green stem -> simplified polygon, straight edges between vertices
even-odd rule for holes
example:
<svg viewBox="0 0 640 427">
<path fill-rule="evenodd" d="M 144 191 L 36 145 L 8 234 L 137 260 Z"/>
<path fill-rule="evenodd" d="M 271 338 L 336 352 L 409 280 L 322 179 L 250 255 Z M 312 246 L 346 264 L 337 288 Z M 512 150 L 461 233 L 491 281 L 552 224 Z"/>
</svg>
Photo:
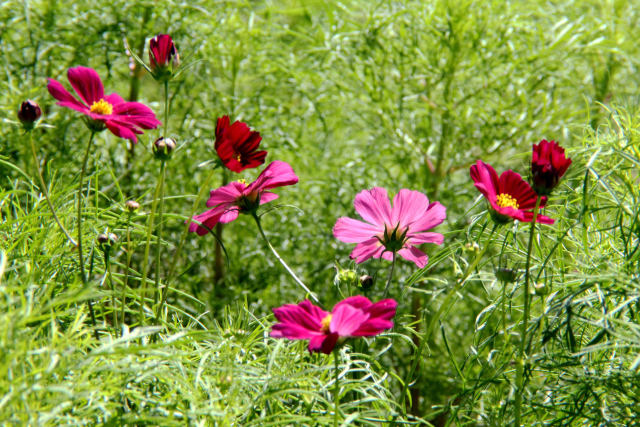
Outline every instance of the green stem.
<svg viewBox="0 0 640 427">
<path fill-rule="evenodd" d="M 50 199 L 48 192 L 47 187 L 44 181 L 43 176 L 38 163 L 36 151 L 35 146 L 33 139 L 32 133 L 33 132 L 29 131 L 29 140 L 36 170 L 41 186 L 42 192 L 46 200 L 51 212 L 54 219 L 61 230 L 66 237 L 72 245 L 77 246 L 77 244 L 62 224 L 56 213 L 53 205 Z"/>
<path fill-rule="evenodd" d="M 268 246 L 276 258 L 282 265 L 285 269 L 292 277 L 300 287 L 302 287 L 307 294 L 317 303 L 319 303 L 319 299 L 317 297 L 297 276 L 293 271 L 280 256 L 273 246 L 271 244 L 265 234 L 262 228 L 259 218 L 255 212 L 252 212 L 252 216 L 253 216 L 260 232 L 260 233 Z"/>
<path fill-rule="evenodd" d="M 128 281 L 130 272 L 130 268 L 132 255 L 131 247 L 130 228 L 131 217 L 132 213 L 130 211 L 127 215 L 126 228 L 127 250 L 126 263 L 126 267 L 121 297 L 121 318 L 124 325 L 125 319 L 125 309 L 126 293 L 128 289 Z"/>
<path fill-rule="evenodd" d="M 392 280 L 395 267 L 397 258 L 397 254 L 394 250 L 392 257 L 392 262 L 391 267 L 388 278 L 385 288 L 383 298 L 386 298 L 388 294 L 389 287 Z"/>
<path fill-rule="evenodd" d="M 161 160 L 160 185 L 160 197 L 158 219 L 158 230 L 156 236 L 156 254 L 155 277 L 154 307 L 156 306 L 160 298 L 161 289 L 160 288 L 160 268 L 161 246 L 161 237 L 163 230 L 163 221 L 164 199 L 164 187 L 166 167 L 166 160 Z"/>
<path fill-rule="evenodd" d="M 117 311 L 115 294 L 115 290 L 112 278 L 111 271 L 110 254 L 110 250 L 106 249 L 104 253 L 105 259 L 105 265 L 107 272 L 107 278 L 109 282 L 110 286 L 111 293 L 112 313 L 112 319 L 113 325 L 115 329 L 115 335 L 117 338 L 119 329 Z"/>
<path fill-rule="evenodd" d="M 148 269 L 149 265 L 148 261 L 149 259 L 150 245 L 154 221 L 155 213 L 157 208 L 161 184 L 161 180 L 158 180 L 154 194 L 151 211 L 148 217 L 147 224 L 146 240 L 143 259 L 143 264 L 141 277 L 140 302 L 139 314 L 140 318 L 139 321 L 141 326 L 144 325 L 144 303 L 146 295 L 147 281 Z"/>
<path fill-rule="evenodd" d="M 333 352 L 334 354 L 334 371 L 335 375 L 334 388 L 334 427 L 337 427 L 339 424 L 339 350 L 335 348 Z"/>
<path fill-rule="evenodd" d="M 521 415 L 522 397 L 524 390 L 524 374 L 525 362 L 526 336 L 528 328 L 528 323 L 530 312 L 530 297 L 529 293 L 530 267 L 531 256 L 535 231 L 535 227 L 538 211 L 542 197 L 537 197 L 530 228 L 530 232 L 527 253 L 525 275 L 525 283 L 523 292 L 524 308 L 523 318 L 521 330 L 521 337 L 518 355 L 516 377 L 516 384 L 517 388 L 516 392 L 515 411 L 515 426 L 521 426 Z"/>
<path fill-rule="evenodd" d="M 164 84 L 164 137 L 167 138 L 168 136 L 168 132 L 169 110 L 169 106 L 168 85 L 168 81 L 165 81 Z"/>
<path fill-rule="evenodd" d="M 450 304 L 457 292 L 464 284 L 491 245 L 493 235 L 499 225 L 495 223 L 484 247 L 476 256 L 474 260 L 467 268 L 461 279 L 450 289 L 435 315 L 431 317 L 431 319 L 420 341 L 420 344 L 413 357 L 411 367 L 407 376 L 404 382 L 401 407 L 405 407 L 406 394 L 410 380 L 414 375 L 416 370 L 426 343 L 430 338 L 436 324 L 442 315 L 444 311 Z"/>
</svg>

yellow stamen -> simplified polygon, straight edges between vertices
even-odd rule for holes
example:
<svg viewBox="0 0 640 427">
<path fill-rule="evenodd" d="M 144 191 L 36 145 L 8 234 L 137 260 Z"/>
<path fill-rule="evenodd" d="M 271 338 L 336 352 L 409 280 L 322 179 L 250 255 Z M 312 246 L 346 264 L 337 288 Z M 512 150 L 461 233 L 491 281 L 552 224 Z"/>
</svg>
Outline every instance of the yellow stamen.
<svg viewBox="0 0 640 427">
<path fill-rule="evenodd" d="M 244 179 L 240 179 L 236 181 L 246 186 L 247 184 L 246 180 Z"/>
<path fill-rule="evenodd" d="M 497 198 L 496 202 L 499 207 L 512 207 L 516 209 L 520 209 L 516 199 L 512 196 L 508 194 L 504 193 L 502 193 L 497 196 Z"/>
<path fill-rule="evenodd" d="M 90 110 L 93 113 L 104 115 L 111 115 L 113 111 L 113 106 L 109 103 L 104 100 L 105 99 L 100 99 L 99 101 L 95 102 L 91 105 Z"/>
<path fill-rule="evenodd" d="M 239 162 L 241 162 L 241 154 L 239 154 L 236 156 L 236 160 Z"/>
<path fill-rule="evenodd" d="M 327 333 L 331 332 L 330 331 L 330 325 L 332 318 L 332 314 L 328 314 L 325 318 L 323 318 L 321 322 L 322 328 L 322 332 Z"/>
</svg>

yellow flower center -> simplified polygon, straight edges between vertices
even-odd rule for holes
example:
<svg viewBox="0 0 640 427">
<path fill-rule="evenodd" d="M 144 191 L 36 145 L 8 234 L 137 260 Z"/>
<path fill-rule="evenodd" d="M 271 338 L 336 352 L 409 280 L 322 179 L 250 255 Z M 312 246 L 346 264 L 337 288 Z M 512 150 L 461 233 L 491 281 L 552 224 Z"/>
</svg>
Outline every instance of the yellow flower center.
<svg viewBox="0 0 640 427">
<path fill-rule="evenodd" d="M 508 194 L 504 193 L 502 193 L 497 196 L 497 198 L 496 202 L 499 207 L 512 207 L 516 209 L 520 209 L 516 199 L 512 196 Z"/>
<path fill-rule="evenodd" d="M 104 115 L 111 115 L 113 111 L 113 106 L 109 103 L 104 100 L 105 99 L 100 99 L 99 101 L 95 102 L 91 105 L 90 110 L 93 113 Z"/>
<path fill-rule="evenodd" d="M 242 184 L 246 186 L 247 184 L 246 180 L 244 179 L 241 179 L 237 180 L 237 182 Z"/>
<path fill-rule="evenodd" d="M 241 154 L 237 154 L 236 158 L 235 156 L 236 161 L 241 162 L 242 159 Z"/>
<path fill-rule="evenodd" d="M 322 328 L 322 332 L 327 333 L 331 332 L 330 331 L 330 325 L 332 318 L 332 314 L 328 314 L 325 318 L 323 318 L 321 322 Z"/>
</svg>

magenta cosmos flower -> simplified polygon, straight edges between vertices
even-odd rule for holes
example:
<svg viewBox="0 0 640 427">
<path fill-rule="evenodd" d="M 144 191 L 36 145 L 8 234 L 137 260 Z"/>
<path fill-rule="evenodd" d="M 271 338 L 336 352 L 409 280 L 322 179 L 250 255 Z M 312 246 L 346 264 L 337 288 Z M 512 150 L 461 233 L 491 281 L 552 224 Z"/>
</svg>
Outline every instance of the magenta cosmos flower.
<svg viewBox="0 0 640 427">
<path fill-rule="evenodd" d="M 247 124 L 236 120 L 232 125 L 228 116 L 218 117 L 215 135 L 216 136 L 215 147 L 217 153 L 225 166 L 229 169 L 235 172 L 240 172 L 248 168 L 254 168 L 259 166 L 264 163 L 267 152 L 257 150 L 262 139 L 259 132 L 255 131 L 251 131 Z"/>
<path fill-rule="evenodd" d="M 159 34 L 151 39 L 149 45 L 149 55 L 150 69 L 155 79 L 160 80 L 167 80 L 171 77 L 172 73 L 178 66 L 180 62 L 178 52 L 170 35 L 164 34 Z"/>
<path fill-rule="evenodd" d="M 549 195 L 573 161 L 569 158 L 565 158 L 565 150 L 554 141 L 541 140 L 538 144 L 533 145 L 532 152 L 531 175 L 534 190 L 540 195 Z"/>
<path fill-rule="evenodd" d="M 189 231 L 195 232 L 199 235 L 204 235 L 219 222 L 227 223 L 236 219 L 240 213 L 251 213 L 256 211 L 260 205 L 277 199 L 279 195 L 265 190 L 296 184 L 298 179 L 290 165 L 282 161 L 274 161 L 265 168 L 255 181 L 247 185 L 244 180 L 232 182 L 220 188 L 211 191 L 207 206 L 213 208 L 201 214 L 194 216 L 193 219 L 205 225 L 208 229 L 195 223 L 190 224 Z"/>
<path fill-rule="evenodd" d="M 337 344 L 346 338 L 378 335 L 382 332 L 393 327 L 392 319 L 396 312 L 397 302 L 392 299 L 387 299 L 374 303 L 362 296 L 352 296 L 336 304 L 331 314 L 312 304 L 309 300 L 305 300 L 298 304 L 287 304 L 281 307 L 273 309 L 276 318 L 279 322 L 272 327 L 271 336 L 278 338 L 285 338 L 293 340 L 309 340 L 308 348 L 310 352 L 321 352 L 327 354 L 331 353 Z"/>
<path fill-rule="evenodd" d="M 514 219 L 524 222 L 531 222 L 533 218 L 532 210 L 535 206 L 537 195 L 528 183 L 522 179 L 519 174 L 511 170 L 507 170 L 499 176 L 490 165 L 478 160 L 470 169 L 470 175 L 476 187 L 485 197 L 489 203 L 492 216 L 497 223 L 505 223 Z M 547 224 L 553 224 L 554 220 L 546 216 L 538 214 L 535 222 Z M 547 197 L 541 197 L 540 207 L 544 207 Z"/>
<path fill-rule="evenodd" d="M 49 79 L 47 88 L 50 94 L 58 101 L 57 105 L 65 107 L 81 112 L 87 116 L 87 125 L 94 131 L 101 131 L 107 128 L 116 136 L 137 142 L 136 134 L 143 134 L 142 129 L 152 129 L 157 127 L 162 123 L 156 119 L 152 110 L 144 104 L 136 102 L 127 102 L 115 93 L 105 96 L 102 82 L 96 71 L 90 68 L 80 67 L 70 68 L 67 73 L 69 81 L 81 100 L 79 100 L 67 91 L 62 84 L 53 79 Z"/>
<path fill-rule="evenodd" d="M 344 217 L 338 219 L 333 229 L 334 237 L 346 243 L 358 243 L 349 257 L 360 263 L 370 258 L 382 258 L 392 261 L 394 252 L 421 268 L 428 264 L 428 256 L 415 246 L 425 243 L 443 244 L 443 234 L 426 231 L 442 223 L 446 217 L 446 208 L 438 202 L 429 203 L 428 197 L 417 191 L 402 189 L 394 198 L 392 208 L 386 189 L 376 187 L 370 190 L 364 190 L 357 195 L 354 202 L 355 209 L 366 222 Z"/>
</svg>

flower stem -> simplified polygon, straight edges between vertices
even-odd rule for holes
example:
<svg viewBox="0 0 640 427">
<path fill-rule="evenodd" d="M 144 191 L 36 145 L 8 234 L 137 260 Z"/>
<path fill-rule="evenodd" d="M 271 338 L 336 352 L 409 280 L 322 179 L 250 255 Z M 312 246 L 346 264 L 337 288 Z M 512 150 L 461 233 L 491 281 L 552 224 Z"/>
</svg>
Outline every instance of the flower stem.
<svg viewBox="0 0 640 427">
<path fill-rule="evenodd" d="M 157 208 L 161 184 L 161 180 L 158 180 L 154 194 L 151 211 L 148 217 L 147 224 L 146 240 L 143 259 L 143 264 L 141 278 L 140 299 L 139 316 L 140 316 L 139 320 L 140 326 L 144 325 L 144 303 L 146 295 L 147 281 L 148 269 L 149 265 L 148 261 L 149 259 L 150 245 L 154 221 L 155 213 Z"/>
<path fill-rule="evenodd" d="M 388 278 L 385 288 L 383 298 L 386 298 L 388 294 L 389 287 L 392 280 L 395 267 L 397 258 L 396 252 L 394 250 L 392 257 L 392 262 L 391 267 Z"/>
<path fill-rule="evenodd" d="M 160 288 L 160 268 L 161 246 L 161 236 L 163 231 L 164 189 L 166 166 L 166 160 L 161 160 L 160 183 L 160 197 L 158 219 L 158 230 L 156 234 L 156 254 L 155 277 L 154 307 L 156 306 L 160 298 L 161 289 Z"/>
<path fill-rule="evenodd" d="M 339 423 L 339 350 L 334 349 L 333 354 L 334 352 L 334 372 L 335 376 L 334 387 L 334 427 L 337 427 Z"/>
<path fill-rule="evenodd" d="M 521 338 L 518 355 L 516 377 L 516 384 L 517 388 L 516 392 L 515 411 L 515 425 L 520 427 L 521 417 L 522 396 L 524 391 L 524 373 L 525 363 L 526 337 L 530 312 L 530 297 L 529 293 L 530 267 L 531 256 L 535 231 L 535 227 L 538 211 L 541 201 L 541 197 L 537 196 L 531 223 L 526 262 L 525 275 L 525 281 L 523 293 L 524 310 L 521 331 Z"/>
<path fill-rule="evenodd" d="M 110 249 L 106 249 L 104 253 L 107 278 L 109 282 L 110 286 L 111 293 L 112 313 L 112 322 L 115 329 L 115 336 L 118 336 L 119 327 L 118 320 L 116 303 L 115 290 L 111 273 L 110 253 Z"/>
<path fill-rule="evenodd" d="M 130 226 L 132 212 L 127 213 L 126 230 L 127 248 L 126 263 L 126 267 L 123 285 L 122 287 L 121 304 L 121 318 L 124 325 L 125 319 L 125 307 L 126 293 L 128 289 L 128 281 L 130 272 L 130 268 L 132 255 L 131 245 Z"/>
<path fill-rule="evenodd" d="M 164 138 L 168 137 L 168 133 L 169 109 L 169 102 L 168 81 L 164 81 L 164 134 Z"/>
<path fill-rule="evenodd" d="M 252 216 L 253 216 L 255 220 L 261 235 L 272 252 L 277 259 L 296 282 L 299 286 L 303 288 L 306 293 L 317 303 L 320 303 L 317 297 L 297 276 L 293 271 L 280 256 L 273 246 L 271 244 L 265 234 L 261 225 L 260 220 L 258 216 L 255 212 L 252 212 Z"/>
<path fill-rule="evenodd" d="M 72 245 L 77 246 L 76 242 L 62 224 L 56 213 L 53 205 L 49 197 L 47 187 L 44 181 L 43 176 L 38 163 L 36 151 L 35 146 L 33 139 L 32 131 L 29 131 L 29 140 L 33 156 L 35 168 L 41 185 L 42 192 L 46 200 L 51 212 L 54 219 L 61 230 L 66 237 Z"/>
</svg>

